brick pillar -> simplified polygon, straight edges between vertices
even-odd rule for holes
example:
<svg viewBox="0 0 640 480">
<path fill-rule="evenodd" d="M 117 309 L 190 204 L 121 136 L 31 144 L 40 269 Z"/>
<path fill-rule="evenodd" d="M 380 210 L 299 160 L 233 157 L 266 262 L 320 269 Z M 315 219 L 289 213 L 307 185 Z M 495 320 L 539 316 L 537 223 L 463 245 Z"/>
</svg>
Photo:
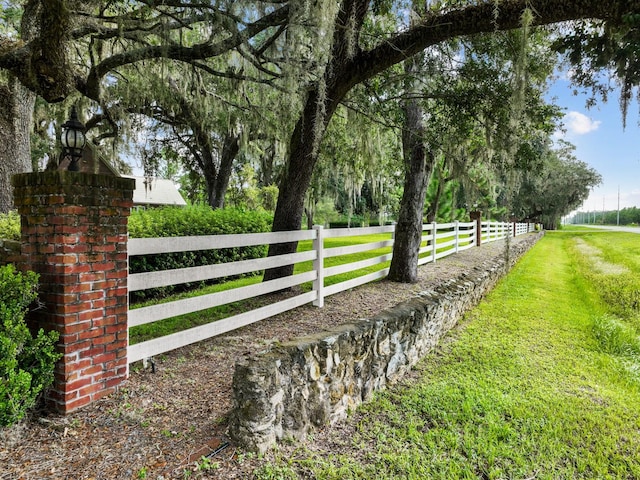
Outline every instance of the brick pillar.
<svg viewBox="0 0 640 480">
<path fill-rule="evenodd" d="M 481 246 L 482 232 L 482 225 L 481 212 L 479 211 L 472 211 L 468 214 L 470 214 L 470 220 L 476 222 L 476 246 L 479 247 Z"/>
<path fill-rule="evenodd" d="M 66 171 L 48 171 L 39 173 L 20 174 L 13 177 L 15 204 L 21 217 L 22 253 L 21 268 L 36 271 L 40 276 L 40 301 L 44 305 L 29 318 L 33 325 L 60 332 L 59 350 L 64 356 L 56 366 L 54 385 L 49 394 L 50 405 L 56 410 L 68 413 L 113 392 L 127 376 L 127 330 L 128 296 L 127 285 L 128 263 L 127 251 L 128 219 L 132 205 L 133 179 Z"/>
</svg>

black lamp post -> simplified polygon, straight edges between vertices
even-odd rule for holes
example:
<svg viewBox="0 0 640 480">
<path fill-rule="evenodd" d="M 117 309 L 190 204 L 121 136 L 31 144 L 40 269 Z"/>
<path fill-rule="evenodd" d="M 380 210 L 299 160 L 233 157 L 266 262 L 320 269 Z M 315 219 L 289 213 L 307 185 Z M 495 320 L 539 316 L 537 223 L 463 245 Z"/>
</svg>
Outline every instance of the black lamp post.
<svg viewBox="0 0 640 480">
<path fill-rule="evenodd" d="M 68 171 L 79 171 L 79 166 L 78 161 L 82 156 L 83 149 L 86 143 L 85 131 L 85 127 L 78 119 L 77 110 L 75 106 L 73 106 L 71 112 L 71 118 L 66 122 L 62 126 L 61 143 L 63 147 L 63 155 L 71 157 L 71 161 L 68 167 Z"/>
</svg>

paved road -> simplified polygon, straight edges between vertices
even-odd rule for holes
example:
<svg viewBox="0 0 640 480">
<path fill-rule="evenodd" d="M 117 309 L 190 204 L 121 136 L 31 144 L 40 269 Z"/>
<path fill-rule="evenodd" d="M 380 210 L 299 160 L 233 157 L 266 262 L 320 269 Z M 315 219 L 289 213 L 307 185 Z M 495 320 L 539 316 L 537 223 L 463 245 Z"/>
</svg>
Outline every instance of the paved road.
<svg viewBox="0 0 640 480">
<path fill-rule="evenodd" d="M 613 226 L 586 225 L 580 225 L 585 227 L 605 230 L 612 231 L 618 231 L 623 232 L 640 234 L 640 227 Z"/>
</svg>

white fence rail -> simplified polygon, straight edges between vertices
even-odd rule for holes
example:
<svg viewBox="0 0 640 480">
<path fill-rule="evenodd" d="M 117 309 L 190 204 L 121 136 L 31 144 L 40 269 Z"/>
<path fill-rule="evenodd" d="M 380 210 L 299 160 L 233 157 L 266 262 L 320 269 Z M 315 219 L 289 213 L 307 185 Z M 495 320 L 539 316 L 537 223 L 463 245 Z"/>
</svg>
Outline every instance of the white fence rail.
<svg viewBox="0 0 640 480">
<path fill-rule="evenodd" d="M 325 285 L 328 278 L 384 264 L 392 259 L 394 225 L 381 227 L 325 229 L 320 227 L 305 231 L 209 236 L 130 239 L 128 247 L 130 256 L 275 244 L 296 241 L 312 241 L 313 249 L 292 254 L 227 263 L 155 272 L 129 274 L 129 291 L 134 291 L 233 276 L 304 262 L 313 262 L 313 270 L 283 278 L 196 297 L 129 310 L 129 328 L 245 300 L 312 282 L 310 291 L 256 309 L 162 337 L 128 346 L 128 359 L 130 363 L 219 335 L 309 303 L 322 307 L 327 296 L 385 277 L 390 269 L 383 267 L 373 272 L 356 275 L 346 281 Z M 476 222 L 456 222 L 424 225 L 419 261 L 421 265 L 472 247 L 477 243 Z M 518 235 L 532 231 L 534 225 L 496 222 L 482 222 L 482 242 L 494 241 L 513 234 Z M 390 238 L 367 243 L 327 248 L 324 242 L 330 238 L 388 234 Z M 325 260 L 334 257 L 376 251 L 385 252 L 366 259 L 326 267 Z"/>
</svg>

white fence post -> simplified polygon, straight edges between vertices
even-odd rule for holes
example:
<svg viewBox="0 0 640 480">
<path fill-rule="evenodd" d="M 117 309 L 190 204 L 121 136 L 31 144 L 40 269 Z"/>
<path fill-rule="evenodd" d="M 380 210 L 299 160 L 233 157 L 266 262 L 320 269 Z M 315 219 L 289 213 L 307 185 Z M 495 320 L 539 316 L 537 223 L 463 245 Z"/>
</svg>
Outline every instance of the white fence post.
<svg viewBox="0 0 640 480">
<path fill-rule="evenodd" d="M 314 306 L 322 308 L 324 305 L 324 229 L 322 225 L 316 225 L 313 227 L 316 232 L 316 237 L 313 241 L 313 248 L 316 252 L 316 258 L 313 262 L 313 267 L 317 274 L 316 280 L 313 283 L 313 288 L 317 293 L 317 298 L 313 303 Z"/>
<path fill-rule="evenodd" d="M 434 264 L 436 261 L 437 247 L 436 242 L 437 244 L 437 223 L 433 221 L 432 226 L 432 260 Z"/>
<path fill-rule="evenodd" d="M 459 221 L 457 220 L 454 221 L 455 242 L 455 253 L 458 253 L 459 251 Z"/>
</svg>

